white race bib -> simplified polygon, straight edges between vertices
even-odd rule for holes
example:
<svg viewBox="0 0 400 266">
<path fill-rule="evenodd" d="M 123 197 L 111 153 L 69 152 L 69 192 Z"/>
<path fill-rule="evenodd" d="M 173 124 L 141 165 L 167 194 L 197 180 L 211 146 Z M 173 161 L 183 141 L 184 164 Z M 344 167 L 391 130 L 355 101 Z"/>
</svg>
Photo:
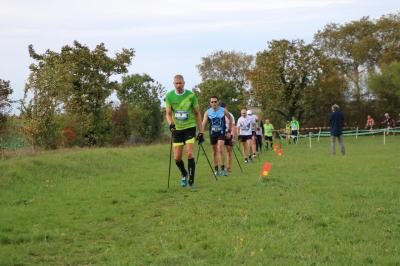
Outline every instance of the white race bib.
<svg viewBox="0 0 400 266">
<path fill-rule="evenodd" d="M 175 114 L 174 113 L 176 119 L 182 121 L 187 120 L 189 116 L 188 112 L 186 111 L 176 111 Z"/>
</svg>

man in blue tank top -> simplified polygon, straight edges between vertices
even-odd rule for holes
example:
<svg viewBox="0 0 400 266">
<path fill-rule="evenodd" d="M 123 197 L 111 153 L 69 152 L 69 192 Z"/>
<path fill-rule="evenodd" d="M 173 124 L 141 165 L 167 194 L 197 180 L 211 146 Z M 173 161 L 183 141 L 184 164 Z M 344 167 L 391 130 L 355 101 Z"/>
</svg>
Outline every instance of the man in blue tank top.
<svg viewBox="0 0 400 266">
<path fill-rule="evenodd" d="M 227 172 L 225 168 L 224 156 L 224 152 L 225 134 L 231 132 L 228 132 L 231 127 L 232 129 L 232 122 L 229 114 L 223 107 L 219 106 L 218 99 L 215 95 L 210 98 L 210 107 L 205 113 L 203 118 L 202 127 L 203 131 L 208 121 L 209 127 L 210 140 L 212 147 L 213 152 L 212 154 L 214 165 L 214 171 L 215 175 L 219 175 L 218 157 L 221 164 L 221 176 L 227 176 Z M 225 117 L 227 117 L 230 125 L 228 129 L 226 127 Z"/>
</svg>

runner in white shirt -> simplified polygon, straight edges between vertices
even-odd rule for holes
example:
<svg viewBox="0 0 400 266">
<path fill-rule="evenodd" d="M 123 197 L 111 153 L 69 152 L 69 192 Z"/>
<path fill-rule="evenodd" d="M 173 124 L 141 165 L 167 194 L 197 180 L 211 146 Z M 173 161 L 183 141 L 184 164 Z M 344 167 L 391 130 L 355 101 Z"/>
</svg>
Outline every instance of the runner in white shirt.
<svg viewBox="0 0 400 266">
<path fill-rule="evenodd" d="M 257 116 L 252 114 L 252 110 L 247 110 L 247 114 L 249 118 L 250 117 L 252 121 L 252 138 L 250 149 L 250 155 L 251 153 L 253 158 L 256 157 L 256 138 L 257 124 L 258 120 Z"/>
<path fill-rule="evenodd" d="M 247 109 L 242 109 L 241 112 L 241 117 L 238 119 L 237 124 L 237 133 L 239 137 L 239 139 L 242 143 L 242 150 L 244 161 L 246 164 L 250 161 L 252 161 L 250 153 L 252 138 L 252 127 L 253 119 L 247 115 Z"/>
</svg>

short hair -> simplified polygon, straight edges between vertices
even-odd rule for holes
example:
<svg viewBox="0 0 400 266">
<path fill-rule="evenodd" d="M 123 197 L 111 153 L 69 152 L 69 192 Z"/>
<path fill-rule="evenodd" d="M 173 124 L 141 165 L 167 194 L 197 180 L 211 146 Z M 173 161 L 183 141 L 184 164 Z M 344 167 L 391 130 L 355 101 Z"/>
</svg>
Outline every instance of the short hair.
<svg viewBox="0 0 400 266">
<path fill-rule="evenodd" d="M 335 111 L 339 111 L 340 109 L 339 105 L 335 104 L 333 105 L 332 106 L 332 110 Z"/>
<path fill-rule="evenodd" d="M 214 98 L 218 100 L 218 97 L 214 95 L 210 97 L 210 99 Z"/>
<path fill-rule="evenodd" d="M 179 79 L 184 80 L 183 76 L 180 74 L 178 74 L 174 76 L 174 79 Z"/>
</svg>

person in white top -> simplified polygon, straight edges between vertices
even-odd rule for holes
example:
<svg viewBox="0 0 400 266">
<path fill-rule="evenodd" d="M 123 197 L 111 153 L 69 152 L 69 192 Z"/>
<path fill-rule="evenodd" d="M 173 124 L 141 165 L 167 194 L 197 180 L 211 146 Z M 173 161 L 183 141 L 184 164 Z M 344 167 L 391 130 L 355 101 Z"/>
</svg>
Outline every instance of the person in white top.
<svg viewBox="0 0 400 266">
<path fill-rule="evenodd" d="M 230 174 L 232 172 L 232 168 L 233 142 L 236 136 L 235 119 L 232 113 L 229 112 L 224 102 L 220 102 L 220 106 L 224 108 L 228 111 L 231 120 L 232 122 L 231 127 L 230 129 L 228 120 L 229 121 L 227 117 L 225 118 L 227 131 L 226 132 L 225 139 L 225 143 L 224 144 L 227 151 L 227 170 Z"/>
<path fill-rule="evenodd" d="M 252 139 L 252 127 L 253 119 L 247 115 L 247 109 L 242 109 L 241 112 L 241 117 L 238 119 L 237 124 L 237 134 L 239 138 L 243 145 L 242 146 L 242 152 L 245 164 L 246 163 L 250 161 L 252 161 L 250 152 Z"/>
<path fill-rule="evenodd" d="M 250 155 L 251 153 L 253 158 L 256 157 L 256 143 L 257 143 L 256 139 L 256 135 L 258 118 L 257 116 L 252 114 L 252 110 L 247 110 L 247 115 L 252 121 L 251 128 L 252 126 L 252 134 L 250 150 Z"/>
</svg>

